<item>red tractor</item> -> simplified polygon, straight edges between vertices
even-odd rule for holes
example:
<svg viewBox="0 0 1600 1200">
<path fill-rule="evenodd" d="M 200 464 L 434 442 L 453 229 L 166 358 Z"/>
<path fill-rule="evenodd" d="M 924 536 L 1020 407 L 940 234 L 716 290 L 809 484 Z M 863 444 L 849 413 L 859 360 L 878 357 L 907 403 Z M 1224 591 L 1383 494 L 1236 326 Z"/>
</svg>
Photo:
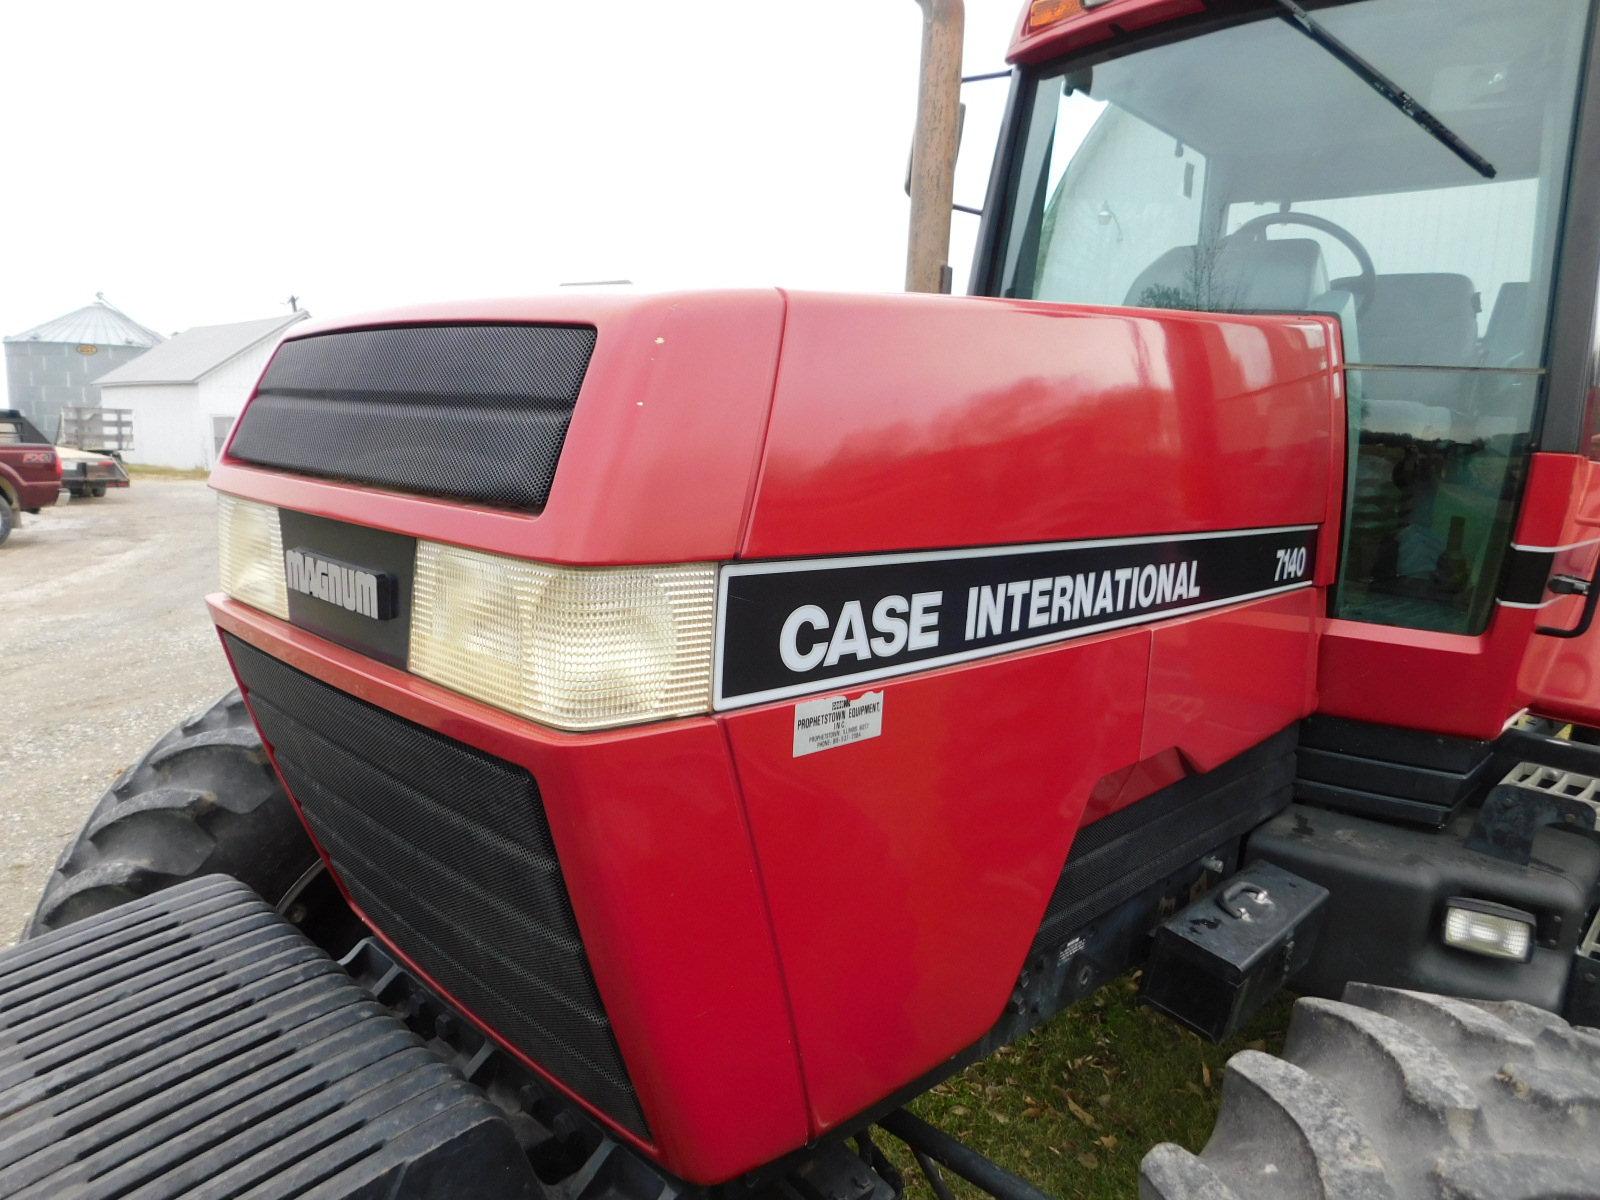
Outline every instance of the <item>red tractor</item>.
<svg viewBox="0 0 1600 1200">
<path fill-rule="evenodd" d="M 160 742 L 104 799 L 50 881 L 26 942 L 0 956 L 0 1196 L 895 1197 L 903 1186 L 874 1131 L 907 1142 L 940 1198 L 949 1171 L 1006 1200 L 1039 1193 L 903 1110 L 904 1101 L 1138 965 L 1145 1001 L 1208 1036 L 1225 1037 L 1284 985 L 1302 993 L 1283 1060 L 1247 1051 L 1230 1064 L 1219 1127 L 1202 1154 L 1158 1146 L 1143 1165 L 1149 1198 L 1600 1196 L 1600 994 L 1599 414 L 1600 50 L 1591 0 L 1033 0 L 1013 42 L 1011 98 L 982 220 L 970 298 L 742 292 L 447 304 L 298 327 L 274 354 L 217 467 L 222 590 L 207 601 L 241 691 Z M 928 0 L 910 284 L 937 291 L 947 247 L 961 5 Z"/>
</svg>

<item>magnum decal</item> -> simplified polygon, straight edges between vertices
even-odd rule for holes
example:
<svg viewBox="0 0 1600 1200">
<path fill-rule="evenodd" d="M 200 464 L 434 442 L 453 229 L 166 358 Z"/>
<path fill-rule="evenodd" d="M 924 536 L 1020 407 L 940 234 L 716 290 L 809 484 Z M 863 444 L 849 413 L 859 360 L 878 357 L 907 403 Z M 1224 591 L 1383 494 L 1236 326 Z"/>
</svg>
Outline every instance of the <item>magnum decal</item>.
<svg viewBox="0 0 1600 1200">
<path fill-rule="evenodd" d="M 1318 527 L 1296 527 L 918 553 L 730 564 L 720 574 L 715 706 L 719 709 L 799 695 L 839 685 L 883 678 L 1311 586 Z"/>
<path fill-rule="evenodd" d="M 285 582 L 289 591 L 316 598 L 324 602 L 375 620 L 390 620 L 396 613 L 394 577 L 316 555 L 304 549 L 285 550 Z"/>
</svg>

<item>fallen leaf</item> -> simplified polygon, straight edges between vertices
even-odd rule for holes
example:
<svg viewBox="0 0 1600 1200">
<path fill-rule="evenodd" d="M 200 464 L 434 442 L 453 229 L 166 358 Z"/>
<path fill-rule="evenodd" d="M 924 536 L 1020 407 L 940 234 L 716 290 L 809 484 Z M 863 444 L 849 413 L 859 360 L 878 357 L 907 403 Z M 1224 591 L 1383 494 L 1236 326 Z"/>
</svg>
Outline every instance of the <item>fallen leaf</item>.
<svg viewBox="0 0 1600 1200">
<path fill-rule="evenodd" d="M 1097 1120 L 1085 1109 L 1068 1096 L 1066 1102 L 1068 1108 L 1072 1115 L 1082 1123 L 1092 1129 L 1098 1128 Z"/>
<path fill-rule="evenodd" d="M 1099 1167 L 1099 1160 L 1097 1156 L 1090 1152 L 1085 1152 L 1077 1155 L 1077 1161 L 1086 1168 L 1093 1169 Z"/>
</svg>

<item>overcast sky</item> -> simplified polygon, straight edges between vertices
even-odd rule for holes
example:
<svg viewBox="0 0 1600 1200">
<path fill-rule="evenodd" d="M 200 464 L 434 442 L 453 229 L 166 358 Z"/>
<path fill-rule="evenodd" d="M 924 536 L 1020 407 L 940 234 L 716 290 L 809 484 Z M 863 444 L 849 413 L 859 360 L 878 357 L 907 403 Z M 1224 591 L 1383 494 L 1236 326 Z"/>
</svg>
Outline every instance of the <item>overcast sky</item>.
<svg viewBox="0 0 1600 1200">
<path fill-rule="evenodd" d="M 438 298 L 539 293 L 563 281 L 628 278 L 650 287 L 770 284 L 853 290 L 896 290 L 902 281 L 907 203 L 902 188 L 914 112 L 920 14 L 914 0 L 614 0 L 420 3 L 286 0 L 179 3 L 160 0 L 4 0 L 0 22 L 8 69 L 0 77 L 0 333 L 13 334 L 104 295 L 159 332 L 274 314 L 292 292 L 319 317 Z M 971 84 L 961 200 L 979 204 L 1006 84 Z M 1001 67 L 1022 0 L 968 0 L 967 72 Z M 955 215 L 958 243 L 970 243 L 974 218 Z"/>
</svg>

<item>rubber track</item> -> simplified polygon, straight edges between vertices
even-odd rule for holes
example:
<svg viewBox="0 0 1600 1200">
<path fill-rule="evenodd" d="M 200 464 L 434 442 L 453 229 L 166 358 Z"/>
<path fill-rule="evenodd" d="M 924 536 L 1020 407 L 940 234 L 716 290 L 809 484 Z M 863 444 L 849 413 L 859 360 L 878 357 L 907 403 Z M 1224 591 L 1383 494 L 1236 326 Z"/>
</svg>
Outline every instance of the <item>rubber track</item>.
<svg viewBox="0 0 1600 1200">
<path fill-rule="evenodd" d="M 4 1200 L 151 1200 L 296 1197 L 453 1200 L 457 1176 L 474 1197 L 532 1200 L 534 1183 L 509 1126 L 498 1110 L 357 986 L 324 954 L 240 883 L 216 875 L 185 884 L 0 953 L 0 1197 Z"/>
</svg>

